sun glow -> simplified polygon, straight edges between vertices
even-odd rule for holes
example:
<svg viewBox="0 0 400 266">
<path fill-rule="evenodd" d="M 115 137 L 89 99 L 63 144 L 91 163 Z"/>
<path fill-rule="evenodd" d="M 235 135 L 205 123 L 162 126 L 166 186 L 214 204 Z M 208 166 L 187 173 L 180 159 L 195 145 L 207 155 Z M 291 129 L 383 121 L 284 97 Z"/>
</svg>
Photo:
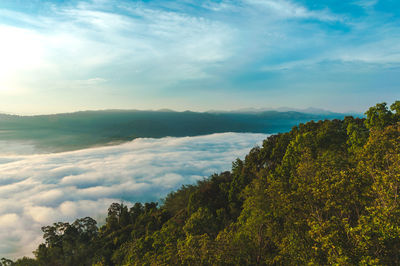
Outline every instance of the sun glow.
<svg viewBox="0 0 400 266">
<path fill-rule="evenodd" d="M 44 46 L 44 38 L 33 31 L 14 27 L 0 25 L 0 34 L 1 38 L 0 47 L 0 92 L 17 92 L 20 88 L 20 79 L 27 72 L 37 68 L 43 64 Z"/>
</svg>

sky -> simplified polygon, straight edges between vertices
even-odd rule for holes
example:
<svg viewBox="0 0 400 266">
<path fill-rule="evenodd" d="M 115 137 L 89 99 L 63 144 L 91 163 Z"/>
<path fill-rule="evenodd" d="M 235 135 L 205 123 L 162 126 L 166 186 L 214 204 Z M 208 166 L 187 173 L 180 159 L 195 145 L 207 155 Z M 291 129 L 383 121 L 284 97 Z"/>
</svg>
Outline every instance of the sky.
<svg viewBox="0 0 400 266">
<path fill-rule="evenodd" d="M 157 0 L 143 1 L 77 0 L 0 0 L 0 112 L 23 114 L 55 113 L 99 109 L 153 109 L 168 108 L 176 110 L 206 111 L 210 109 L 229 110 L 252 107 L 263 108 L 291 107 L 296 108 L 317 107 L 341 112 L 354 111 L 361 112 L 378 102 L 390 102 L 400 99 L 400 1 L 396 0 L 230 0 L 209 1 L 183 0 L 179 1 Z"/>
<path fill-rule="evenodd" d="M 61 221 L 72 222 L 76 219 L 89 216 L 103 224 L 108 207 L 114 202 L 122 202 L 130 206 L 133 202 L 157 201 L 184 184 L 190 184 L 208 177 L 212 174 L 230 170 L 234 158 L 243 158 L 254 145 L 260 145 L 268 135 L 243 133 L 220 133 L 205 136 L 155 139 L 143 138 L 119 145 L 106 147 L 93 148 L 70 152 L 26 155 L 20 147 L 11 155 L 0 155 L 0 256 L 15 259 L 24 256 L 33 257 L 32 253 L 43 240 L 41 227 Z"/>
</svg>

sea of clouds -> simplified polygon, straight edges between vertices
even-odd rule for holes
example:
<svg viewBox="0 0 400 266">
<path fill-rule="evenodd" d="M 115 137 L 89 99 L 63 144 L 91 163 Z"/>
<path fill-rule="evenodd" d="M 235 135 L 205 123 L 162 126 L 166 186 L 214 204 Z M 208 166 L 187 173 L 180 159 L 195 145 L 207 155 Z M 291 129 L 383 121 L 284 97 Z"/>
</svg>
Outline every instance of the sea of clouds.
<svg viewBox="0 0 400 266">
<path fill-rule="evenodd" d="M 73 221 L 77 218 L 89 216 L 96 219 L 101 223 L 104 219 L 107 209 L 112 202 L 123 202 L 129 204 L 138 201 L 157 201 L 183 184 L 190 184 L 216 173 L 230 169 L 232 161 L 238 158 L 243 158 L 254 145 L 260 145 L 268 135 L 243 133 L 221 133 L 203 136 L 175 138 L 169 137 L 158 139 L 143 138 L 115 146 L 101 147 L 69 152 L 46 154 L 26 154 L 31 148 L 27 145 L 18 146 L 16 150 L 19 155 L 11 155 L 12 147 L 7 147 L 8 152 L 0 154 L 0 257 L 17 258 L 25 255 L 32 256 L 32 252 L 42 240 L 41 227 L 59 221 Z"/>
</svg>

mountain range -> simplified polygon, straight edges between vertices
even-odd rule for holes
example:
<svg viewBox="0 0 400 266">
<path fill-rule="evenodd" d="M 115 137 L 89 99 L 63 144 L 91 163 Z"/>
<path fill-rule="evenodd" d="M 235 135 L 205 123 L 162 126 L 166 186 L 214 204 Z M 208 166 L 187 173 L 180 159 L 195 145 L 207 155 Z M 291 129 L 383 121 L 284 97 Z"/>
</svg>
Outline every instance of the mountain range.
<svg viewBox="0 0 400 266">
<path fill-rule="evenodd" d="M 280 111 L 251 109 L 225 112 L 221 111 L 197 112 L 188 111 L 180 112 L 162 109 L 157 111 L 120 110 L 82 111 L 78 112 L 44 115 L 24 116 L 4 114 L 0 114 L 0 141 L 15 141 L 29 143 L 35 146 L 38 150 L 46 152 L 58 152 L 79 149 L 96 146 L 113 144 L 140 138 L 181 137 L 202 135 L 225 132 L 272 133 L 287 132 L 295 125 L 313 120 L 340 119 L 352 114 L 335 113 L 323 110 L 311 109 L 307 112 L 289 111 Z"/>
</svg>

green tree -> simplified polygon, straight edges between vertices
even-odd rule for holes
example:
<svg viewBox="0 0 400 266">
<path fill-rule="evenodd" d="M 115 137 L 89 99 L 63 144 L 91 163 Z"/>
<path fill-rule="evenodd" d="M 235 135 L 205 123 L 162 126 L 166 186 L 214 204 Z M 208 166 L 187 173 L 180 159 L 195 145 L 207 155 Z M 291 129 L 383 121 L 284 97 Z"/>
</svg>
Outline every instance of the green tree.
<svg viewBox="0 0 400 266">
<path fill-rule="evenodd" d="M 367 117 L 365 121 L 367 128 L 372 129 L 376 128 L 377 129 L 382 129 L 387 126 L 393 123 L 393 113 L 388 109 L 387 105 L 384 101 L 383 103 L 379 103 L 374 106 L 375 107 L 370 107 L 368 111 L 364 113 Z M 394 107 L 398 106 L 394 103 Z"/>
</svg>

